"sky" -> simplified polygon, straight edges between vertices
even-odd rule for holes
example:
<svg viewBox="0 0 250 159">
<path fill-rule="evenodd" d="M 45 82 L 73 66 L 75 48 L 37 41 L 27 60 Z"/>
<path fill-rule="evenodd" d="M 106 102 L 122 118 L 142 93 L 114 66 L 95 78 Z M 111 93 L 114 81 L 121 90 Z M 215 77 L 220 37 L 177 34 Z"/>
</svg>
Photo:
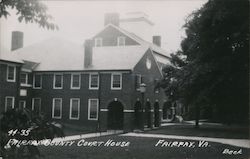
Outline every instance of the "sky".
<svg viewBox="0 0 250 159">
<path fill-rule="evenodd" d="M 76 43 L 83 44 L 84 40 L 92 37 L 104 28 L 104 13 L 117 12 L 122 16 L 129 12 L 142 12 L 146 13 L 151 21 L 155 24 L 153 29 L 154 35 L 162 35 L 162 48 L 170 52 L 176 52 L 180 47 L 180 43 L 185 35 L 184 29 L 182 27 L 185 23 L 185 19 L 189 14 L 198 9 L 207 1 L 205 0 L 182 0 L 136 1 L 87 1 L 89 0 L 81 1 L 58 0 L 56 1 L 49 0 L 51 1 L 41 1 L 46 4 L 48 8 L 48 13 L 54 17 L 53 22 L 59 26 L 59 31 L 51 31 L 41 28 L 36 24 L 24 23 L 26 22 L 19 23 L 15 14 L 16 10 L 10 10 L 11 15 L 7 19 L 3 18 L 0 19 L 0 48 L 10 49 L 11 39 L 11 32 L 16 30 L 24 32 L 24 47 L 52 37 L 60 37 Z"/>
</svg>

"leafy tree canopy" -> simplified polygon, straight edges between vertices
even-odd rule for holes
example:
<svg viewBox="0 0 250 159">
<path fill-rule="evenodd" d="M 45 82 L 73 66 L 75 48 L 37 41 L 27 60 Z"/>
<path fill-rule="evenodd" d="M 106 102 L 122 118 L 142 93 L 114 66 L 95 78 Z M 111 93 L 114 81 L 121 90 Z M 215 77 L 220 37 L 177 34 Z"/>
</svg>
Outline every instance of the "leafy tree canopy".
<svg viewBox="0 0 250 159">
<path fill-rule="evenodd" d="M 52 18 L 53 20 L 52 16 L 47 13 L 47 6 L 37 0 L 0 0 L 0 18 L 3 17 L 8 18 L 9 15 L 10 17 L 9 9 L 17 9 L 18 21 L 21 22 L 24 20 L 27 24 L 28 22 L 33 23 L 33 22 L 39 24 L 39 26 L 45 28 L 55 30 L 53 29 L 58 29 L 58 26 L 51 22 Z"/>
<path fill-rule="evenodd" d="M 165 74 L 165 78 L 162 82 L 162 86 L 165 90 L 167 95 L 174 91 L 175 97 L 177 99 L 181 99 L 185 105 L 202 107 L 207 106 L 211 108 L 214 112 L 212 117 L 218 116 L 227 121 L 232 120 L 238 120 L 242 119 L 247 120 L 248 116 L 248 76 L 249 34 L 249 4 L 248 0 L 209 0 L 203 7 L 193 13 L 188 17 L 184 26 L 186 35 L 181 44 L 181 50 L 176 53 L 171 55 L 171 66 L 167 66 L 164 70 Z"/>
</svg>

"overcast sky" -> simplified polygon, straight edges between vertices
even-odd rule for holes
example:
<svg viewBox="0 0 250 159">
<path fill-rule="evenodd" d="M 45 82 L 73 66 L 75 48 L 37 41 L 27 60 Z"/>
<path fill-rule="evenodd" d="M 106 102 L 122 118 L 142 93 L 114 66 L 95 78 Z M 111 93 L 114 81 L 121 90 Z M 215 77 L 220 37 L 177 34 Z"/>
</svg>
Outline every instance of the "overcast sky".
<svg viewBox="0 0 250 159">
<path fill-rule="evenodd" d="M 154 34 L 162 36 L 162 47 L 168 51 L 175 51 L 179 49 L 181 40 L 184 35 L 184 29 L 181 28 L 185 22 L 185 18 L 193 11 L 200 8 L 207 0 L 176 0 L 154 1 L 70 1 L 63 0 L 65 1 L 43 1 L 48 7 L 48 12 L 54 17 L 54 21 L 59 27 L 59 31 L 48 31 L 48 30 L 39 28 L 37 24 L 31 24 L 19 23 L 15 15 L 15 11 L 11 11 L 11 16 L 6 20 L 5 18 L 1 18 L 0 25 L 1 46 L 0 46 L 10 50 L 11 36 L 11 31 L 15 30 L 24 31 L 24 46 L 26 46 L 54 36 L 61 37 L 77 43 L 82 44 L 86 38 L 90 38 L 103 29 L 104 25 L 104 13 L 111 12 L 118 12 L 121 16 L 128 12 L 133 12 L 138 11 L 146 13 L 149 17 L 149 19 L 155 23 L 154 28 Z"/>
</svg>

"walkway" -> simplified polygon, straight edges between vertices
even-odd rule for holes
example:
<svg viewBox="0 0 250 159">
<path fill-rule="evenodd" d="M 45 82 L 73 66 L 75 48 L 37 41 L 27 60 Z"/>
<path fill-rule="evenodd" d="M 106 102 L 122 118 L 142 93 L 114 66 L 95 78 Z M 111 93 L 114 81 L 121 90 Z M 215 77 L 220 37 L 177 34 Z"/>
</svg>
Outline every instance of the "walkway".
<svg viewBox="0 0 250 159">
<path fill-rule="evenodd" d="M 224 144 L 226 144 L 234 146 L 246 148 L 250 148 L 250 141 L 246 139 L 234 139 L 216 138 L 205 137 L 187 136 L 181 136 L 171 135 L 153 134 L 135 133 L 126 133 L 119 136 L 124 136 L 141 137 L 159 138 L 172 139 L 189 140 L 202 140 L 206 141 L 219 143 Z"/>
<path fill-rule="evenodd" d="M 123 131 L 121 130 L 110 130 L 106 132 L 103 132 L 92 133 L 77 135 L 62 137 L 58 138 L 54 138 L 53 141 L 67 141 L 76 140 L 89 138 L 98 137 L 110 135 L 119 134 L 123 133 Z"/>
</svg>

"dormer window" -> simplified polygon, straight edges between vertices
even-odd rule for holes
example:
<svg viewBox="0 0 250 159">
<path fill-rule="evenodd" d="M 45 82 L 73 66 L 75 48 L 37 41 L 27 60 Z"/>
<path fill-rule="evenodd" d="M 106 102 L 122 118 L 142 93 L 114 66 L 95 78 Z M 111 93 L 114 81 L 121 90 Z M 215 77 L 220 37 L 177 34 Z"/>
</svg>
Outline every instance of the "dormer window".
<svg viewBox="0 0 250 159">
<path fill-rule="evenodd" d="M 102 45 L 102 38 L 95 38 L 95 47 L 101 47 Z"/>
<path fill-rule="evenodd" d="M 118 37 L 117 40 L 117 45 L 120 46 L 125 46 L 125 37 Z"/>
</svg>

